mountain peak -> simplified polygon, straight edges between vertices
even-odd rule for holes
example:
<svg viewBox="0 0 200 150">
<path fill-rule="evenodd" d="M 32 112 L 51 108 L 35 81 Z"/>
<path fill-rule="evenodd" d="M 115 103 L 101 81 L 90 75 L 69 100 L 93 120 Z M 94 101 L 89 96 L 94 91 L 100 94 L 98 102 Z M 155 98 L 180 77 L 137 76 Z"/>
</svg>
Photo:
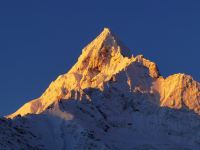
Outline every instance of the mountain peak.
<svg viewBox="0 0 200 150">
<path fill-rule="evenodd" d="M 111 32 L 110 28 L 104 27 L 103 32 L 108 33 L 110 34 L 112 31 Z"/>
<path fill-rule="evenodd" d="M 134 57 L 132 55 L 130 50 L 125 46 L 122 43 L 116 35 L 108 28 L 104 28 L 102 32 L 90 43 L 84 48 L 83 47 L 82 53 L 78 59 L 77 63 L 65 74 L 61 75 L 54 81 L 50 84 L 49 88 L 45 91 L 41 97 L 26 104 L 13 114 L 8 117 L 13 117 L 17 114 L 24 115 L 28 113 L 40 113 L 45 110 L 49 106 L 56 101 L 62 98 L 66 99 L 71 97 L 73 91 L 81 91 L 87 88 L 91 88 L 104 89 L 104 83 L 108 82 L 112 77 L 114 75 L 125 69 L 126 67 L 134 61 Z"/>
<path fill-rule="evenodd" d="M 198 109 L 200 114 L 199 95 L 200 84 L 188 78 L 184 78 L 180 75 L 169 77 L 165 79 L 159 75 L 159 71 L 156 64 L 146 59 L 141 55 L 135 57 L 131 56 L 131 51 L 126 47 L 122 43 L 114 33 L 108 28 L 104 28 L 104 30 L 90 43 L 82 50 L 82 53 L 78 59 L 77 63 L 66 73 L 60 76 L 54 81 L 50 85 L 46 91 L 37 99 L 27 103 L 14 113 L 7 117 L 13 118 L 19 114 L 24 116 L 29 113 L 36 114 L 43 112 L 53 104 L 58 102 L 63 99 L 66 100 L 70 99 L 81 100 L 86 96 L 88 100 L 92 99 L 83 90 L 90 89 L 97 89 L 101 91 L 105 91 L 110 83 L 115 83 L 115 86 L 119 86 L 122 92 L 131 92 L 133 95 L 138 92 L 152 95 L 162 106 L 167 106 L 175 108 L 181 108 L 183 103 L 193 110 Z M 172 105 L 169 105 L 172 99 L 173 96 L 175 101 Z M 188 98 L 192 99 L 192 103 L 188 101 Z M 184 90 L 186 89 L 193 89 L 191 90 Z"/>
<path fill-rule="evenodd" d="M 83 53 L 86 54 L 84 53 L 91 54 L 93 50 L 95 52 L 93 53 L 99 54 L 104 53 L 106 51 L 108 53 L 119 53 L 125 57 L 131 57 L 132 54 L 131 53 L 130 49 L 125 46 L 124 45 L 119 39 L 117 35 L 114 33 L 108 28 L 104 28 L 102 32 L 90 43 L 83 49 Z"/>
<path fill-rule="evenodd" d="M 72 68 L 68 73 L 69 74 L 79 74 L 79 78 L 81 76 L 83 82 L 80 81 L 82 88 L 85 87 L 97 87 L 97 83 L 91 83 L 92 78 L 97 78 L 97 79 L 101 76 L 105 76 L 100 78 L 103 80 L 98 83 L 103 83 L 103 81 L 106 78 L 111 76 L 116 73 L 123 69 L 125 66 L 131 62 L 132 56 L 131 51 L 125 46 L 122 43 L 116 35 L 108 28 L 104 28 L 102 32 L 90 43 L 82 50 L 82 53 L 78 59 L 77 63 Z M 87 78 L 88 79 L 83 79 L 83 78 Z M 95 85 L 90 85 L 93 84 Z"/>
<path fill-rule="evenodd" d="M 99 36 L 103 36 L 102 38 L 102 40 L 104 36 L 104 40 L 105 40 L 110 36 L 114 38 L 115 40 L 119 38 L 117 36 L 110 28 L 104 27 L 103 31 L 101 32 Z"/>
<path fill-rule="evenodd" d="M 27 103 L 14 113 L 6 117 L 11 119 L 0 119 L 0 149 L 45 149 L 52 150 L 56 149 L 61 150 L 83 150 L 87 149 L 104 150 L 121 150 L 144 149 L 200 149 L 199 137 L 200 115 L 200 83 L 196 82 L 192 77 L 185 74 L 176 74 L 165 78 L 160 75 L 156 64 L 145 58 L 141 55 L 129 57 L 129 51 L 108 28 L 104 28 L 103 32 L 88 45 L 84 48 L 82 53 L 77 62 L 70 71 L 60 76 L 54 81 L 50 85 L 44 93 L 38 98 Z"/>
</svg>

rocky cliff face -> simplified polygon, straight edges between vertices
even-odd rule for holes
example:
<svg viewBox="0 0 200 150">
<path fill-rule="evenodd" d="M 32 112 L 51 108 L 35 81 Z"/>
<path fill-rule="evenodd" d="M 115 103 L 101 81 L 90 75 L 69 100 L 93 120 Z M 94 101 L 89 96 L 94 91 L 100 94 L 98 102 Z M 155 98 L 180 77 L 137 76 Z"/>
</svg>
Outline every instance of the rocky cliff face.
<svg viewBox="0 0 200 150">
<path fill-rule="evenodd" d="M 83 49 L 82 53 L 77 62 L 67 73 L 60 76 L 54 81 L 50 85 L 44 93 L 38 98 L 27 103 L 14 113 L 6 117 L 11 118 L 13 122 L 26 119 L 29 130 L 34 133 L 35 137 L 33 141 L 40 139 L 42 145 L 38 145 L 43 149 L 110 149 L 114 150 L 119 149 L 127 150 L 132 149 L 167 149 L 200 148 L 199 140 L 200 136 L 199 128 L 200 124 L 199 116 L 200 110 L 200 84 L 194 80 L 191 76 L 183 74 L 176 74 L 165 78 L 160 75 L 157 65 L 149 60 L 143 57 L 143 55 L 133 56 L 128 48 L 123 45 L 116 35 L 111 32 L 108 28 L 105 28 L 101 34 Z M 46 143 L 55 143 L 49 145 Z"/>
</svg>

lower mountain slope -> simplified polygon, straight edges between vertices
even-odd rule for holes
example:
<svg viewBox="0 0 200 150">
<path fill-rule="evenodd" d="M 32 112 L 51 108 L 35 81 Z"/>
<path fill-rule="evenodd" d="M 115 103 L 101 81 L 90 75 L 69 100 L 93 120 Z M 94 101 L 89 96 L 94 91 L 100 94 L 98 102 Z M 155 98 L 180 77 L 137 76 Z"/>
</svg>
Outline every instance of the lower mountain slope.
<svg viewBox="0 0 200 150">
<path fill-rule="evenodd" d="M 187 109 L 173 109 L 165 107 L 160 107 L 154 103 L 155 99 L 153 95 L 148 93 L 144 94 L 139 91 L 135 92 L 134 94 L 128 90 L 129 86 L 119 86 L 116 82 L 112 82 L 105 88 L 103 92 L 98 89 L 85 89 L 85 94 L 89 95 L 92 100 L 90 102 L 86 96 L 81 100 L 71 99 L 62 99 L 54 103 L 43 112 L 40 114 L 27 115 L 23 117 L 18 116 L 13 119 L 12 122 L 18 122 L 23 125 L 20 127 L 29 131 L 34 137 L 29 144 L 32 145 L 31 142 L 35 143 L 40 142 L 38 149 L 45 149 L 52 150 L 56 149 L 61 150 L 86 150 L 90 149 L 101 150 L 141 150 L 145 149 L 162 150 L 172 149 L 176 150 L 180 149 L 195 150 L 200 148 L 200 120 L 197 114 Z M 6 137 L 7 141 L 12 141 L 11 137 Z M 27 138 L 25 133 L 24 138 L 25 140 Z M 20 123 L 25 120 L 25 124 Z"/>
</svg>

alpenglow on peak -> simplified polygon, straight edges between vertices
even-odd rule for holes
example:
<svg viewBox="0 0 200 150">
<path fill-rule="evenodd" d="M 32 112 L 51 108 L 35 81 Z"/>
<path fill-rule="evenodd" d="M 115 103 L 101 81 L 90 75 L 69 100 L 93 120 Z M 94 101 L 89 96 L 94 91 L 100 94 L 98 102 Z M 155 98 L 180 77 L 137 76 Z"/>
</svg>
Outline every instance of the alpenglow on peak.
<svg viewBox="0 0 200 150">
<path fill-rule="evenodd" d="M 59 76 L 56 80 L 52 82 L 43 94 L 38 98 L 27 103 L 14 113 L 7 117 L 12 118 L 18 115 L 24 116 L 28 114 L 40 114 L 56 103 L 62 100 L 81 100 L 85 99 L 92 102 L 92 97 L 84 90 L 91 89 L 96 89 L 103 91 L 113 85 L 117 89 L 123 93 L 136 95 L 144 94 L 153 97 L 153 101 L 159 105 L 175 108 L 182 108 L 185 104 L 190 109 L 200 114 L 200 105 L 198 105 L 200 96 L 199 90 L 200 86 L 198 82 L 194 81 L 187 76 L 183 78 L 178 74 L 175 76 L 171 76 L 167 78 L 163 78 L 160 74 L 156 64 L 146 59 L 141 55 L 134 57 L 129 49 L 123 45 L 115 34 L 107 28 L 103 28 L 105 29 L 90 43 L 82 50 L 82 53 L 78 59 L 77 63 L 66 73 Z M 170 101 L 173 96 L 174 102 Z M 192 88 L 185 88 L 190 86 Z"/>
<path fill-rule="evenodd" d="M 104 89 L 104 83 L 110 80 L 112 76 L 124 69 L 135 60 L 131 53 L 130 49 L 123 45 L 117 36 L 108 28 L 104 28 L 104 30 L 90 43 L 82 50 L 82 53 L 78 59 L 77 63 L 65 74 L 61 75 L 54 81 L 50 85 L 40 98 L 31 101 L 23 106 L 16 112 L 9 116 L 11 118 L 19 114 L 23 116 L 29 113 L 37 114 L 42 112 L 46 109 L 52 104 L 56 101 L 60 99 L 66 99 L 72 96 L 71 91 L 81 91 L 87 88 L 93 88 Z"/>
<path fill-rule="evenodd" d="M 43 94 L 38 98 L 27 103 L 14 113 L 8 116 L 9 119 L 0 118 L 0 149 L 15 149 L 66 150 L 84 150 L 88 149 L 101 150 L 110 150 L 157 149 L 161 150 L 176 149 L 200 150 L 200 118 L 200 83 L 196 81 L 190 76 L 183 74 L 175 74 L 165 78 L 161 76 L 156 64 L 147 59 L 143 55 L 133 56 L 129 55 L 130 50 L 124 46 L 117 37 L 108 28 L 104 28 L 103 32 L 89 44 L 84 48 L 76 64 L 66 73 L 60 76 L 54 81 L 49 86 Z"/>
<path fill-rule="evenodd" d="M 130 49 L 123 45 L 123 43 L 119 40 L 118 36 L 113 33 L 109 28 L 104 28 L 102 32 L 90 43 L 82 50 L 84 51 L 88 51 L 89 48 L 89 51 L 95 51 L 99 53 L 106 51 L 108 52 L 106 53 L 115 53 L 117 52 L 126 57 L 131 57 L 132 53 L 131 53 Z"/>
</svg>

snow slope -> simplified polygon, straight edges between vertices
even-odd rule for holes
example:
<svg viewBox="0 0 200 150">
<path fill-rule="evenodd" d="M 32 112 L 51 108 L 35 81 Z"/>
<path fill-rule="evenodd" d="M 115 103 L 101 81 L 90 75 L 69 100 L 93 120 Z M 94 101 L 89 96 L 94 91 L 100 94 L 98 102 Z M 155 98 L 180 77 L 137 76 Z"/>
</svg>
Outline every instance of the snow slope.
<svg viewBox="0 0 200 150">
<path fill-rule="evenodd" d="M 54 81 L 50 85 L 41 97 L 27 103 L 14 113 L 7 116 L 9 122 L 19 125 L 29 133 L 33 134 L 34 138 L 20 145 L 16 139 L 13 144 L 7 143 L 2 143 L 11 149 L 16 145 L 23 146 L 28 143 L 30 146 L 34 146 L 39 149 L 77 150 L 81 149 L 86 150 L 90 149 L 105 150 L 126 150 L 161 149 L 165 150 L 172 149 L 176 150 L 181 149 L 189 149 L 194 150 L 200 148 L 200 121 L 199 117 L 200 109 L 200 83 L 196 82 L 191 76 L 183 74 L 176 74 L 165 78 L 160 75 L 157 65 L 141 55 L 135 56 L 131 55 L 131 51 L 126 47 L 110 29 L 104 28 L 103 32 L 95 39 L 83 49 L 82 53 L 77 62 L 67 73 L 60 76 Z M 1 139 L 6 138 L 10 141 L 17 138 L 11 136 L 15 127 L 11 126 L 11 131 L 5 134 L 1 134 Z M 8 128 L 7 125 L 2 124 L 2 128 Z M 27 139 L 28 134 L 24 134 L 23 138 Z M 21 123 L 26 119 L 26 124 Z"/>
</svg>

